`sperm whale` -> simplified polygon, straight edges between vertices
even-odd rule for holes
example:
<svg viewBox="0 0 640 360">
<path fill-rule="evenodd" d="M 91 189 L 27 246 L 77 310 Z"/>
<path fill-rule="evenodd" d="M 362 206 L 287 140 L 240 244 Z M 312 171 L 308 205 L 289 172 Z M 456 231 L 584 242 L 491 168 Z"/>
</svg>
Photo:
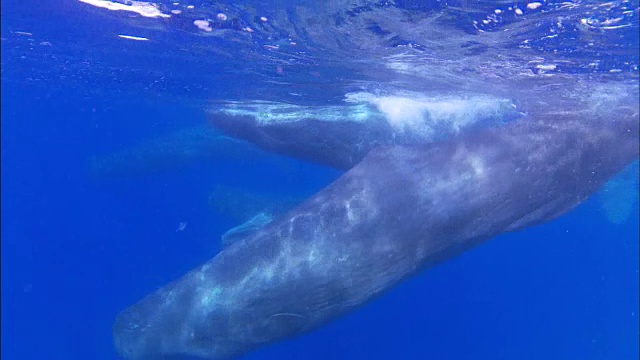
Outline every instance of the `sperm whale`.
<svg viewBox="0 0 640 360">
<path fill-rule="evenodd" d="M 232 243 L 209 261 L 126 309 L 118 315 L 113 329 L 115 345 L 122 358 L 134 360 L 176 358 L 231 359 L 264 345 L 313 330 L 355 309 L 419 272 L 444 261 L 499 235 L 552 220 L 574 208 L 638 156 L 639 121 L 637 99 L 606 111 L 563 110 L 529 111 L 525 119 L 428 144 L 380 145 L 372 148 L 364 158 L 334 182 L 304 202 L 255 232 Z"/>
</svg>

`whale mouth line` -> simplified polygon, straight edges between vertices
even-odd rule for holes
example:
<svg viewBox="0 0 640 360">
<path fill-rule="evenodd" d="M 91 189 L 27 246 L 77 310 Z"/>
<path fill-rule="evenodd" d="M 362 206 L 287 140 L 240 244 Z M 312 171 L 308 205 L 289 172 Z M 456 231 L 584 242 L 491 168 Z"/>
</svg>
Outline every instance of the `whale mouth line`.
<svg viewBox="0 0 640 360">
<path fill-rule="evenodd" d="M 294 317 L 299 319 L 308 320 L 305 316 L 295 313 L 284 312 L 280 313 L 272 314 L 270 317 L 269 315 L 269 319 L 272 319 L 278 317 Z"/>
</svg>

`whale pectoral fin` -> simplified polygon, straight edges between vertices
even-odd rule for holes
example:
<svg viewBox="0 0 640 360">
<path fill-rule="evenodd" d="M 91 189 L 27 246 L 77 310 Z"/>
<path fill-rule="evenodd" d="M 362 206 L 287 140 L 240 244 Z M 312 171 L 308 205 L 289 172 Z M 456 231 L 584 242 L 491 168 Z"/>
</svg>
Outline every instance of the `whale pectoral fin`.
<svg viewBox="0 0 640 360">
<path fill-rule="evenodd" d="M 638 161 L 635 161 L 614 177 L 605 184 L 599 193 L 600 205 L 603 213 L 608 221 L 613 224 L 622 224 L 629 220 L 633 213 L 634 207 L 637 208 L 638 196 L 639 189 L 638 186 Z"/>
<path fill-rule="evenodd" d="M 273 216 L 268 212 L 263 211 L 257 214 L 245 222 L 237 226 L 230 229 L 222 235 L 221 239 L 222 241 L 222 246 L 226 247 L 240 239 L 247 237 L 255 233 L 261 229 L 268 224 L 272 222 Z"/>
</svg>

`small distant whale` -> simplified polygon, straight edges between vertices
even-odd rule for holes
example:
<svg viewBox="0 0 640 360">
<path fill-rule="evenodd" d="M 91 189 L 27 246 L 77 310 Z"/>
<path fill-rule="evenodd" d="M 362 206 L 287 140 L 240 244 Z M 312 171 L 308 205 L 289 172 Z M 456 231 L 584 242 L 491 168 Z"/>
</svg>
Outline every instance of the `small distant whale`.
<svg viewBox="0 0 640 360">
<path fill-rule="evenodd" d="M 639 122 L 636 88 L 625 102 L 590 109 L 582 103 L 561 109 L 530 105 L 525 118 L 432 142 L 379 144 L 363 143 L 369 148 L 361 158 L 341 159 L 335 165 L 347 168 L 352 160 L 356 164 L 334 182 L 301 204 L 243 238 L 236 240 L 209 261 L 121 312 L 117 317 L 113 330 L 115 345 L 121 357 L 131 360 L 197 358 L 215 360 L 234 358 L 266 344 L 310 331 L 353 310 L 417 273 L 501 234 L 552 220 L 578 205 L 638 156 Z M 276 151 L 322 159 L 319 151 L 299 152 L 307 147 L 318 148 L 306 141 L 280 147 L 283 136 L 269 137 L 265 131 L 250 134 L 256 123 L 246 116 L 235 132 Z M 275 133 L 295 137 L 293 126 L 280 129 Z M 231 133 L 233 124 L 225 125 Z"/>
</svg>

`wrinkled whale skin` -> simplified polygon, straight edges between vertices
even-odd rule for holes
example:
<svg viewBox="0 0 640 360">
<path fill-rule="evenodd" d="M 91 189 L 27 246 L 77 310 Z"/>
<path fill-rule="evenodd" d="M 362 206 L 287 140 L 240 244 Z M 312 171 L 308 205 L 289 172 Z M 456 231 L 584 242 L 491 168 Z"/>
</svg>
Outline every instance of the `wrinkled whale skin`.
<svg viewBox="0 0 640 360">
<path fill-rule="evenodd" d="M 277 340 L 307 332 L 354 309 L 420 271 L 452 257 L 500 234 L 551 220 L 575 207 L 638 156 L 638 114 L 636 106 L 615 119 L 598 116 L 588 119 L 568 114 L 542 115 L 438 143 L 421 146 L 383 146 L 375 148 L 358 164 L 333 183 L 303 203 L 250 236 L 233 243 L 208 262 L 121 312 L 114 326 L 115 345 L 122 357 L 130 360 L 179 358 L 230 359 Z"/>
</svg>

